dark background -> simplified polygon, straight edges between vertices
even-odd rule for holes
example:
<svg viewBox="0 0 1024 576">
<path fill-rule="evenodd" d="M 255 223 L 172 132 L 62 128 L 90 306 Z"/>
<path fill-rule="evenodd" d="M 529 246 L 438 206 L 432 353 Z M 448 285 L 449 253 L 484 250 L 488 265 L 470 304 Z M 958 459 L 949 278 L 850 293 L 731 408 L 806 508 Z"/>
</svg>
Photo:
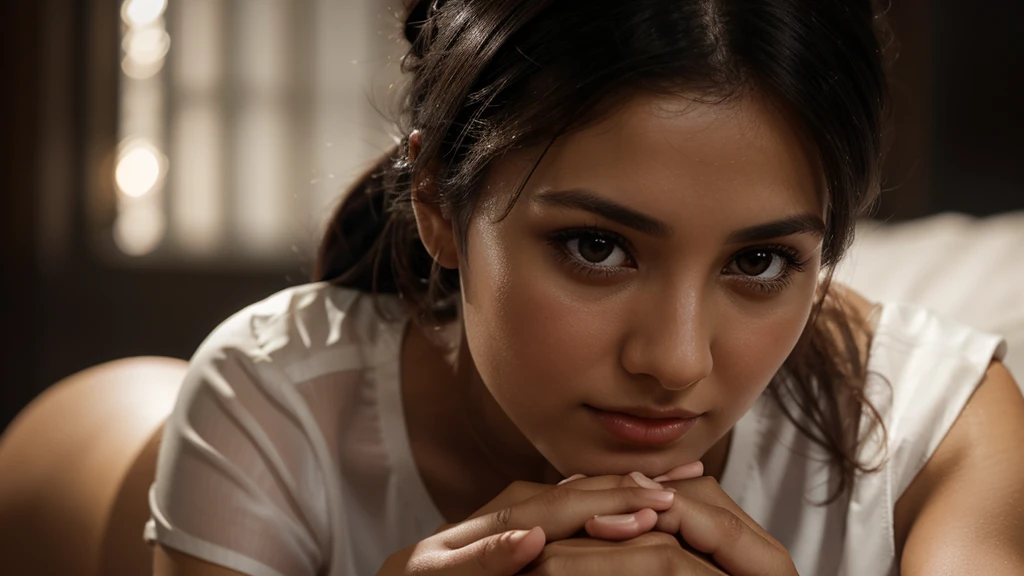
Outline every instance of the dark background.
<svg viewBox="0 0 1024 576">
<path fill-rule="evenodd" d="M 242 306 L 307 278 L 310 256 L 297 255 L 293 265 L 255 270 L 243 268 L 125 267 L 101 261 L 88 246 L 86 189 L 110 169 L 105 162 L 116 144 L 116 88 L 118 69 L 118 3 L 112 0 L 45 2 L 18 0 L 0 4 L 3 112 L 0 222 L 3 275 L 0 416 L 1 431 L 21 408 L 48 385 L 76 371 L 104 361 L 132 355 L 162 355 L 187 358 L 215 325 Z M 892 71 L 895 137 L 886 172 L 886 191 L 877 217 L 895 222 L 949 210 L 981 215 L 1024 209 L 1023 91 L 1018 78 L 1024 53 L 1024 1 L 992 0 L 977 3 L 892 0 L 890 20 L 901 48 Z"/>
</svg>

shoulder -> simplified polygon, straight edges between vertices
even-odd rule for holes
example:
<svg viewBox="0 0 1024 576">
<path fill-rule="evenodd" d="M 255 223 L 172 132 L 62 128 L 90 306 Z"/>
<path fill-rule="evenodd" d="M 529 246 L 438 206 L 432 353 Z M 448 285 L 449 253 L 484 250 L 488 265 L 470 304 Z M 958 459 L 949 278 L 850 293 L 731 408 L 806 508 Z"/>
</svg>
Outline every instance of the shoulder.
<svg viewBox="0 0 1024 576">
<path fill-rule="evenodd" d="M 1024 438 L 1024 398 L 1019 387 L 1007 369 L 998 361 L 993 361 L 986 370 L 982 380 L 936 450 L 898 501 L 895 512 L 896 546 L 902 550 L 901 566 L 904 574 L 928 574 L 946 571 L 952 566 L 957 573 L 1016 574 L 1024 572 L 1024 540 L 1019 538 L 1020 526 L 1024 524 L 1024 462 L 1019 449 Z"/>
<path fill-rule="evenodd" d="M 150 503 L 153 523 L 149 537 L 163 546 L 244 573 L 316 573 L 328 562 L 337 521 L 332 516 L 344 500 L 338 476 L 345 458 L 361 458 L 381 467 L 379 453 L 384 450 L 374 402 L 366 402 L 367 390 L 377 385 L 366 369 L 382 358 L 380 352 L 394 349 L 379 343 L 394 337 L 401 320 L 397 299 L 381 298 L 324 283 L 291 287 L 245 308 L 228 318 L 205 339 L 191 360 L 176 404 L 165 425 Z M 362 461 L 353 469 L 364 475 L 369 466 Z"/>
<path fill-rule="evenodd" d="M 351 352 L 371 347 L 391 325 L 403 321 L 402 308 L 394 297 L 379 297 L 326 283 L 313 283 L 288 288 L 244 308 L 224 321 L 203 341 L 190 361 L 190 372 L 201 371 L 227 360 L 249 366 L 256 372 L 276 373 L 294 381 L 304 375 L 302 366 L 333 350 Z M 341 354 L 352 363 L 362 362 L 362 354 Z M 336 365 L 336 369 L 346 369 L 344 365 Z"/>
<path fill-rule="evenodd" d="M 243 309 L 224 321 L 205 339 L 191 359 L 176 402 L 165 426 L 162 454 L 206 446 L 219 448 L 222 456 L 238 451 L 243 442 L 262 454 L 277 450 L 270 444 L 288 444 L 292 446 L 284 458 L 311 456 L 323 435 L 336 426 L 338 419 L 376 410 L 376 404 L 360 401 L 378 381 L 367 376 L 395 347 L 393 340 L 401 337 L 402 322 L 395 299 L 375 300 L 371 295 L 321 282 L 286 289 Z M 303 443 L 308 454 L 294 447 Z"/>
<path fill-rule="evenodd" d="M 1001 361 L 1006 353 L 1006 341 L 998 335 L 980 330 L 919 306 L 893 302 L 873 304 L 851 290 L 840 289 L 850 309 L 871 323 L 868 370 L 874 384 L 865 391 L 886 425 L 886 463 L 880 473 L 887 476 L 891 497 L 894 545 L 902 574 L 957 573 L 1017 574 L 1024 570 L 1024 541 L 1013 537 L 1024 522 L 1024 458 L 1020 458 L 1020 445 L 1024 438 L 1024 399 L 1019 386 Z"/>
<path fill-rule="evenodd" d="M 1024 540 L 1014 536 L 1024 522 L 1024 462 L 1019 449 L 1024 437 L 1024 400 L 1019 385 L 1001 361 L 1008 351 L 1004 337 L 973 327 L 920 306 L 891 302 L 876 306 L 849 290 L 844 293 L 862 319 L 874 317 L 869 348 L 869 375 L 876 385 L 865 390 L 886 424 L 886 464 L 880 473 L 887 477 L 894 549 L 900 572 L 908 575 L 946 573 L 1024 574 Z"/>
<path fill-rule="evenodd" d="M 318 413 L 324 402 L 337 406 L 367 406 L 356 401 L 374 381 L 366 374 L 381 361 L 382 352 L 395 348 L 387 341 L 400 337 L 402 322 L 395 299 L 376 300 L 372 295 L 322 282 L 289 288 L 240 310 L 223 322 L 204 340 L 190 360 L 175 406 L 167 422 L 165 440 L 178 432 L 203 429 L 200 435 L 221 436 L 231 433 L 226 421 L 248 429 L 247 437 L 262 429 L 280 431 L 293 428 L 291 424 L 284 426 L 279 422 L 301 422 L 301 429 L 330 425 L 333 419 L 340 417 L 338 411 L 328 411 L 330 417 Z"/>
</svg>

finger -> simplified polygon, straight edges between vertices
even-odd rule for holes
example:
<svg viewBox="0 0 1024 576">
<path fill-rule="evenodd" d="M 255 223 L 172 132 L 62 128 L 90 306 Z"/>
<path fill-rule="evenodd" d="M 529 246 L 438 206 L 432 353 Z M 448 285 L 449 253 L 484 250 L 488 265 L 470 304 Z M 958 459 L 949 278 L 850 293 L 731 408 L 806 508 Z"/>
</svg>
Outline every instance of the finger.
<svg viewBox="0 0 1024 576">
<path fill-rule="evenodd" d="M 700 561 L 680 548 L 676 543 L 657 545 L 633 545 L 630 541 L 599 546 L 589 545 L 573 545 L 574 539 L 552 543 L 546 546 L 543 553 L 524 570 L 521 574 L 535 576 L 576 576 L 580 574 L 591 576 L 633 574 L 685 574 L 689 576 L 723 576 L 723 572 L 708 564 Z"/>
<path fill-rule="evenodd" d="M 581 549 L 606 548 L 610 546 L 623 547 L 658 546 L 673 548 L 680 547 L 686 555 L 690 555 L 697 562 L 714 569 L 715 574 L 721 573 L 711 560 L 710 556 L 697 551 L 675 536 L 659 532 L 647 532 L 629 540 L 612 543 L 602 540 L 591 538 L 571 538 L 550 543 L 545 547 L 548 552 L 556 550 L 561 554 L 572 553 Z"/>
<path fill-rule="evenodd" d="M 646 545 L 672 545 L 679 546 L 685 554 L 691 557 L 693 561 L 711 569 L 716 574 L 723 574 L 713 562 L 710 556 L 696 550 L 675 535 L 671 535 L 660 532 L 653 531 L 641 535 L 627 542 L 631 545 L 641 546 Z"/>
<path fill-rule="evenodd" d="M 582 474 L 576 474 L 571 476 L 564 479 L 557 484 L 559 486 L 572 482 L 579 479 L 586 478 L 586 475 Z"/>
<path fill-rule="evenodd" d="M 564 539 L 583 529 L 587 521 L 598 515 L 630 514 L 646 508 L 656 511 L 668 510 L 672 507 L 674 492 L 639 488 L 616 488 L 605 490 L 577 490 L 564 486 L 555 488 L 500 511 L 466 521 L 441 535 L 449 548 L 459 548 L 491 535 L 518 529 L 529 529 L 539 525 L 550 540 Z"/>
<path fill-rule="evenodd" d="M 742 520 L 752 529 L 770 542 L 781 548 L 781 544 L 776 540 L 733 501 L 731 497 L 725 492 L 713 477 L 702 476 L 702 477 L 686 480 L 665 482 L 664 486 L 673 488 L 681 495 L 687 498 L 723 508 L 730 511 Z M 679 524 L 673 517 L 683 513 L 678 503 L 672 509 L 659 514 L 659 522 L 655 529 L 672 533 L 678 532 L 675 527 Z"/>
<path fill-rule="evenodd" d="M 697 551 L 710 555 L 726 572 L 734 576 L 770 576 L 795 574 L 795 569 L 789 556 L 784 549 L 765 538 L 731 510 L 681 496 L 676 499 L 674 510 L 680 512 L 672 516 L 677 534 Z M 659 530 L 663 528 L 659 517 Z"/>
<path fill-rule="evenodd" d="M 653 529 L 657 522 L 658 516 L 656 512 L 650 509 L 644 509 L 635 513 L 629 514 L 598 516 L 587 521 L 584 528 L 589 536 L 598 539 L 612 541 L 620 541 L 632 539 Z"/>
<path fill-rule="evenodd" d="M 499 496 L 495 498 L 472 514 L 468 519 L 480 517 L 502 510 L 512 505 L 520 503 L 540 494 L 544 493 L 553 489 L 553 486 L 549 484 L 517 481 L 506 487 Z"/>
<path fill-rule="evenodd" d="M 619 487 L 623 488 L 634 487 L 660 489 L 664 488 L 660 483 L 654 482 L 639 472 L 633 472 L 627 475 L 610 475 L 591 477 L 585 477 L 581 479 L 577 479 L 568 484 L 572 489 L 583 490 L 601 490 Z"/>
<path fill-rule="evenodd" d="M 540 527 L 529 530 L 515 530 L 483 538 L 464 547 L 450 552 L 446 562 L 456 562 L 455 569 L 445 573 L 454 576 L 512 576 L 518 573 L 543 552 L 546 538 Z"/>
<path fill-rule="evenodd" d="M 660 476 L 653 478 L 654 482 L 661 482 L 696 478 L 702 476 L 704 472 L 704 468 L 703 463 L 699 461 L 695 461 L 679 466 Z"/>
</svg>

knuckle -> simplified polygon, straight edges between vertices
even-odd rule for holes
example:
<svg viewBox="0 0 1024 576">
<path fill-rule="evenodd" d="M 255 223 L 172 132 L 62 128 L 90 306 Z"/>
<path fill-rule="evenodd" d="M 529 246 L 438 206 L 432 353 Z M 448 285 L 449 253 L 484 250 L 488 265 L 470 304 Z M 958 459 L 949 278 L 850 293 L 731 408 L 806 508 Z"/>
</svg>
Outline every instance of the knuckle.
<svg viewBox="0 0 1024 576">
<path fill-rule="evenodd" d="M 513 516 L 513 511 L 512 507 L 506 507 L 499 510 L 493 514 L 493 521 L 497 532 L 507 531 L 512 524 Z"/>
<path fill-rule="evenodd" d="M 717 521 L 721 538 L 728 541 L 736 541 L 740 539 L 746 528 L 746 526 L 740 518 L 732 512 L 723 508 L 717 508 L 715 512 L 717 516 Z"/>
</svg>

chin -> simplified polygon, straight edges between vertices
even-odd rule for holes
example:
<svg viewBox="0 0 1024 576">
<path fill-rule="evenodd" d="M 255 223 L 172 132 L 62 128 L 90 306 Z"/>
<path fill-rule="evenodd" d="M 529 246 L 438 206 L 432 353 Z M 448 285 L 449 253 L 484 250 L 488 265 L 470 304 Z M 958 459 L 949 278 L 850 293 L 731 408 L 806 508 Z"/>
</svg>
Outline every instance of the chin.
<svg viewBox="0 0 1024 576">
<path fill-rule="evenodd" d="M 664 448 L 654 450 L 641 448 L 629 449 L 622 448 L 613 450 L 590 448 L 585 458 L 580 456 L 588 450 L 581 447 L 569 452 L 575 455 L 565 458 L 552 457 L 548 460 L 565 477 L 580 473 L 587 476 L 624 475 L 637 471 L 649 477 L 659 476 L 678 466 L 701 459 L 703 452 L 676 445 L 672 451 Z"/>
</svg>

